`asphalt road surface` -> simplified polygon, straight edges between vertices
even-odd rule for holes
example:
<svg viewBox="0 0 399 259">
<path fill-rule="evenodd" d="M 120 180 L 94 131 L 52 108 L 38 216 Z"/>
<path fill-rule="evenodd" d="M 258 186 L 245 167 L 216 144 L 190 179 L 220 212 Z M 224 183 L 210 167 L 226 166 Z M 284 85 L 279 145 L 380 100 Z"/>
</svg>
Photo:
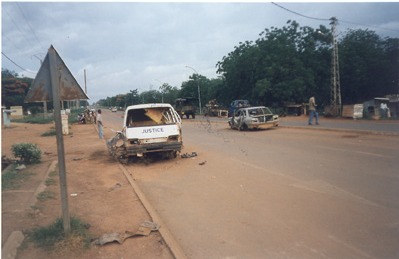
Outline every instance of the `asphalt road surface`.
<svg viewBox="0 0 399 259">
<path fill-rule="evenodd" d="M 251 131 L 238 131 L 229 129 L 227 123 L 183 119 L 183 129 L 184 153 L 198 152 L 198 156 L 186 159 L 180 158 L 142 163 L 128 164 L 128 168 L 150 202 L 160 215 L 189 258 L 399 258 L 399 137 L 389 136 L 280 127 L 269 130 Z M 106 138 L 111 136 L 110 128 L 121 130 L 121 112 L 113 113 L 105 111 L 104 116 Z"/>
</svg>

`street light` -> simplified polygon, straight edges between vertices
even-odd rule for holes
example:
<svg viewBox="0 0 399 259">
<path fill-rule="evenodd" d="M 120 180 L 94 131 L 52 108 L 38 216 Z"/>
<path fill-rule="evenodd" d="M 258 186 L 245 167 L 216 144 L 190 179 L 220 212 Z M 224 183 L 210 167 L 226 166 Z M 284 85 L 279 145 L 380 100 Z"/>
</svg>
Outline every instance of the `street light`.
<svg viewBox="0 0 399 259">
<path fill-rule="evenodd" d="M 157 79 L 154 79 L 154 80 L 159 82 L 161 85 L 159 89 L 161 89 L 162 100 L 162 104 L 164 102 L 163 95 L 163 90 L 164 92 L 163 85 L 165 83 L 163 83 Z"/>
<path fill-rule="evenodd" d="M 199 74 L 194 68 L 189 66 L 184 66 L 191 69 L 197 74 L 197 83 L 198 93 L 199 105 L 199 109 L 200 109 L 199 113 L 202 114 L 201 98 L 200 93 L 199 78 Z"/>
</svg>

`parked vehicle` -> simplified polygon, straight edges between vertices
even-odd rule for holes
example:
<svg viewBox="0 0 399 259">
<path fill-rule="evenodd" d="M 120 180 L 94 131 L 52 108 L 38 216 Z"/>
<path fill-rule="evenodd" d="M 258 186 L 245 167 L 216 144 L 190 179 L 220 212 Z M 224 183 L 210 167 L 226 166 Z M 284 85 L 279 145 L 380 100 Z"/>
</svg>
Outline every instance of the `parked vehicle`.
<svg viewBox="0 0 399 259">
<path fill-rule="evenodd" d="M 271 112 L 270 109 L 264 106 L 259 106 L 253 107 L 240 108 L 235 111 L 233 115 L 229 120 L 229 124 L 232 129 L 245 130 L 250 129 L 267 128 L 274 127 L 278 126 L 279 121 L 279 117 Z"/>
<path fill-rule="evenodd" d="M 195 116 L 196 107 L 195 103 L 197 99 L 193 97 L 186 97 L 182 98 L 179 98 L 175 100 L 175 105 L 177 113 L 179 114 L 182 119 L 184 115 L 188 120 L 190 116 L 191 115 L 194 120 Z"/>
<path fill-rule="evenodd" d="M 117 112 L 117 108 L 115 107 L 114 107 L 110 110 L 113 112 Z"/>
<path fill-rule="evenodd" d="M 208 102 L 203 109 L 203 112 L 204 116 L 214 116 L 223 117 L 227 117 L 228 113 L 227 109 L 225 109 L 218 104 L 216 100 L 217 99 L 213 99 Z"/>
<path fill-rule="evenodd" d="M 230 105 L 228 112 L 228 116 L 229 118 L 233 116 L 234 113 L 238 108 L 249 107 L 251 106 L 248 100 L 234 100 Z"/>
<path fill-rule="evenodd" d="M 142 157 L 148 153 L 156 152 L 160 152 L 170 157 L 176 157 L 178 152 L 180 152 L 182 147 L 181 118 L 170 104 L 165 104 L 157 103 L 155 104 L 147 104 L 135 105 L 127 107 L 125 111 L 122 131 L 118 131 L 115 137 L 109 140 L 107 144 L 110 154 L 114 156 L 122 162 L 127 162 L 130 157 Z"/>
</svg>

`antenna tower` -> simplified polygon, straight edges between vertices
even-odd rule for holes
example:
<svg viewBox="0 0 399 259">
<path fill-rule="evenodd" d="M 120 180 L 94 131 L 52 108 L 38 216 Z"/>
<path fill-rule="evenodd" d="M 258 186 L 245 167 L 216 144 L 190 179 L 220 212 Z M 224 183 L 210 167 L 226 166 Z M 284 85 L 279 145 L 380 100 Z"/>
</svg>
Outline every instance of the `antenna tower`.
<svg viewBox="0 0 399 259">
<path fill-rule="evenodd" d="M 332 28 L 332 36 L 333 46 L 331 66 L 331 112 L 333 116 L 341 116 L 341 98 L 340 83 L 339 64 L 338 49 L 338 45 L 336 37 L 336 26 L 338 22 L 337 18 L 336 17 L 332 17 L 331 19 L 330 17 L 330 24 Z"/>
</svg>

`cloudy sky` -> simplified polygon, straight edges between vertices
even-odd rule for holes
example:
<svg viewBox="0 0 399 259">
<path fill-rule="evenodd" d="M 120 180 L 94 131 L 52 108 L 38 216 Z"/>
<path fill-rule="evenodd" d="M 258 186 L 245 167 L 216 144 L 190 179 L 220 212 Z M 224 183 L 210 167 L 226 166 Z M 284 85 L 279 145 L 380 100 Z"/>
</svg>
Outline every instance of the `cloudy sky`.
<svg viewBox="0 0 399 259">
<path fill-rule="evenodd" d="M 209 78 L 217 78 L 215 64 L 242 42 L 248 40 L 256 40 L 265 28 L 284 26 L 287 20 L 296 20 L 302 26 L 310 26 L 317 29 L 321 23 L 329 28 L 329 22 L 311 18 L 329 19 L 334 16 L 339 19 L 338 32 L 343 32 L 350 28 L 355 29 L 360 28 L 373 30 L 383 37 L 399 37 L 399 2 L 383 3 L 362 2 L 354 3 L 289 3 L 279 2 L 278 4 L 292 11 L 309 17 L 304 17 L 288 11 L 269 2 L 224 2 L 218 3 L 196 2 L 156 2 L 152 3 L 134 2 L 108 3 L 104 2 L 2 2 L 1 10 L 2 36 L 2 67 L 16 72 L 21 75 L 34 78 L 40 67 L 40 60 L 44 58 L 49 48 L 52 44 L 84 90 L 84 70 L 86 70 L 88 95 L 91 103 L 107 97 L 137 89 L 141 92 L 151 90 L 158 90 L 162 82 L 179 87 L 195 71 Z"/>
</svg>

